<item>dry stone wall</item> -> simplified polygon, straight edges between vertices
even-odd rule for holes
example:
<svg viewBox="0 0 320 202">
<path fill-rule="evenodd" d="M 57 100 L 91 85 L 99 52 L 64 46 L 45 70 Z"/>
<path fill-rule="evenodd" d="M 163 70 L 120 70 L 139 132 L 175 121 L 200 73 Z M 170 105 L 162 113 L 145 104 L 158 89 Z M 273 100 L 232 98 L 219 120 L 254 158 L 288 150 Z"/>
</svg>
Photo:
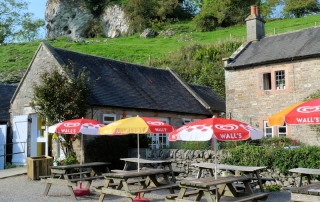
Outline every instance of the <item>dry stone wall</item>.
<svg viewBox="0 0 320 202">
<path fill-rule="evenodd" d="M 216 158 L 219 164 L 225 156 L 222 150 L 218 150 L 216 154 L 213 150 L 191 150 L 169 149 L 157 149 L 153 150 L 148 150 L 146 158 L 151 159 L 172 159 L 172 167 L 174 171 L 179 171 L 181 172 L 177 178 L 179 179 L 192 178 L 196 177 L 199 169 L 191 164 L 205 162 L 214 163 Z M 263 185 L 266 187 L 272 185 L 277 185 L 284 188 L 287 187 L 293 187 L 297 186 L 299 180 L 299 176 L 295 173 L 291 173 L 287 175 L 281 173 L 275 169 L 266 169 L 260 173 L 262 178 L 272 178 L 276 181 L 268 181 Z M 210 175 L 209 170 L 204 170 L 204 171 L 201 177 L 209 177 Z M 307 180 L 303 180 L 303 184 L 307 184 Z M 218 169 L 218 173 L 220 176 L 221 171 Z"/>
</svg>

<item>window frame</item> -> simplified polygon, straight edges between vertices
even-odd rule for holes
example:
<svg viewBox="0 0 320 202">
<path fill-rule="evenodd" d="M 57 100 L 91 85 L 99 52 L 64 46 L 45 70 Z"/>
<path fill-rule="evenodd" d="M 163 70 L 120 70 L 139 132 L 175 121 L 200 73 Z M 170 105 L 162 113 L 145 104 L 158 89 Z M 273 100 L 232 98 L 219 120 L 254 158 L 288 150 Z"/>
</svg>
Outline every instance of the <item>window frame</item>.
<svg viewBox="0 0 320 202">
<path fill-rule="evenodd" d="M 263 132 L 264 138 L 267 138 L 268 139 L 273 137 L 274 135 L 274 131 L 272 126 L 268 126 L 268 122 L 269 121 L 265 120 L 263 122 Z M 267 129 L 271 129 L 271 136 L 269 138 L 268 136 L 270 133 L 267 132 Z"/>
<path fill-rule="evenodd" d="M 113 122 L 117 120 L 116 118 L 116 114 L 103 114 L 102 119 L 103 124 L 107 125 L 108 124 Z M 113 121 L 105 121 L 105 117 L 111 117 L 109 118 L 113 117 Z"/>
</svg>

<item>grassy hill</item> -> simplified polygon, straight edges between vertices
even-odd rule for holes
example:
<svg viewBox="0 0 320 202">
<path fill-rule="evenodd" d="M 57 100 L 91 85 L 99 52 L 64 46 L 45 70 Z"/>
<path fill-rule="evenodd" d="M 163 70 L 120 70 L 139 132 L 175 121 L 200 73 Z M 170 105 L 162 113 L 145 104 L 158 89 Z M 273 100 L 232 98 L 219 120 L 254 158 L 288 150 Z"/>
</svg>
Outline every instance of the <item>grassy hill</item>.
<svg viewBox="0 0 320 202">
<path fill-rule="evenodd" d="M 160 59 L 165 56 L 173 54 L 182 47 L 191 44 L 203 44 L 214 43 L 229 38 L 241 38 L 245 39 L 246 35 L 246 26 L 238 26 L 225 29 L 221 29 L 210 32 L 195 32 L 193 25 L 189 22 L 181 22 L 173 25 L 171 25 L 165 29 L 172 28 L 176 34 L 172 37 L 166 38 L 160 35 L 155 38 L 149 39 L 140 39 L 138 34 L 132 36 L 110 39 L 112 38 L 102 38 L 86 39 L 86 43 L 78 43 L 66 37 L 62 37 L 55 40 L 47 40 L 52 46 L 93 55 L 134 63 L 147 65 L 149 59 Z M 34 41 L 36 42 L 9 44 L 0 44 L 0 83 L 18 83 L 21 77 L 22 77 L 41 41 Z M 266 36 L 270 36 L 275 34 L 279 34 L 320 25 L 320 15 L 315 15 L 297 19 L 276 20 L 265 23 Z"/>
</svg>

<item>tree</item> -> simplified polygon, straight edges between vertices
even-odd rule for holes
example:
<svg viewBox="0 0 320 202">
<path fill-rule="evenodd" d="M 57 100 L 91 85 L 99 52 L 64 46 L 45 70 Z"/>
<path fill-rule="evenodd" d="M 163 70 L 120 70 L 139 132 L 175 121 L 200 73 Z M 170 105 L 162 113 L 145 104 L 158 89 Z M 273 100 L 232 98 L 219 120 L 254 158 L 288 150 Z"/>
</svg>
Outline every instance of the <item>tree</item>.
<svg viewBox="0 0 320 202">
<path fill-rule="evenodd" d="M 193 19 L 198 29 L 200 25 L 200 30 L 205 31 L 211 31 L 216 28 L 216 26 L 224 27 L 233 26 L 239 24 L 244 24 L 246 18 L 250 13 L 250 5 L 258 5 L 260 2 L 260 0 L 249 0 L 245 1 L 241 0 L 204 0 L 201 9 L 200 13 Z M 210 20 L 215 20 L 217 23 L 217 25 L 210 23 Z"/>
<path fill-rule="evenodd" d="M 77 118 L 85 117 L 87 110 L 89 107 L 90 88 L 88 74 L 85 68 L 77 72 L 74 64 L 71 60 L 69 66 L 64 66 L 65 73 L 61 72 L 57 67 L 51 71 L 45 71 L 40 74 L 40 83 L 33 86 L 34 92 L 34 96 L 32 100 L 32 106 L 38 115 L 45 120 L 50 124 L 53 124 L 62 121 Z"/>
<path fill-rule="evenodd" d="M 87 111 L 89 107 L 89 99 L 91 92 L 91 87 L 89 77 L 85 67 L 81 70 L 77 70 L 73 62 L 69 61 L 70 65 L 63 67 L 64 72 L 57 68 L 56 68 L 51 71 L 45 71 L 41 73 L 39 79 L 40 83 L 33 86 L 34 96 L 31 102 L 31 106 L 40 117 L 47 122 L 47 125 L 51 125 L 58 122 L 71 119 L 85 117 Z M 68 151 L 72 152 L 71 135 L 63 135 L 64 138 L 67 144 Z"/>
<path fill-rule="evenodd" d="M 298 18 L 302 17 L 308 14 L 316 13 L 320 11 L 320 8 L 318 0 L 282 0 L 284 5 L 284 9 L 283 11 L 288 14 L 286 16 L 290 17 L 292 16 Z"/>
<path fill-rule="evenodd" d="M 32 19 L 33 14 L 24 11 L 26 11 L 27 10 L 28 4 L 22 0 L 0 0 L 0 43 L 2 43 L 6 41 L 11 41 L 15 39 L 20 32 L 21 34 L 22 25 L 24 25 L 24 29 L 26 28 L 28 29 L 23 31 L 25 32 L 29 32 L 30 24 L 30 23 L 38 23 L 36 27 L 43 26 L 44 22 L 43 19 L 40 24 L 39 22 L 41 22 L 36 20 L 34 21 L 29 19 Z M 32 29 L 31 31 L 32 33 L 36 30 Z M 26 24 L 29 24 L 27 27 Z"/>
<path fill-rule="evenodd" d="M 34 20 L 30 17 L 27 17 L 22 23 L 21 27 L 22 29 L 18 32 L 14 38 L 19 41 L 28 41 L 28 42 L 36 40 L 40 38 L 39 35 L 39 30 L 43 27 L 45 26 L 45 21 L 40 19 Z"/>
</svg>

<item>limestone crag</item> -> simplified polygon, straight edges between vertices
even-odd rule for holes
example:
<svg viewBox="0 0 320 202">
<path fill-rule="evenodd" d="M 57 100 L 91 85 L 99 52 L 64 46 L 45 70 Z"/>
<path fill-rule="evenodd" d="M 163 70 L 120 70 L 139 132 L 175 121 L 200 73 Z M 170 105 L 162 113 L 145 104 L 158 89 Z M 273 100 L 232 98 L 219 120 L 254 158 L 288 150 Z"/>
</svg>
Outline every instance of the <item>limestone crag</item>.
<svg viewBox="0 0 320 202">
<path fill-rule="evenodd" d="M 48 0 L 46 5 L 45 18 L 47 22 L 47 28 L 46 37 L 47 39 L 60 37 L 61 36 L 67 36 L 73 38 L 87 38 L 87 34 L 91 28 L 95 21 L 100 22 L 103 27 L 105 35 L 112 38 L 124 35 L 128 32 L 129 26 L 128 20 L 125 18 L 125 14 L 120 7 L 116 5 L 105 8 L 104 12 L 99 16 L 94 16 L 91 11 L 85 8 L 82 0 L 72 1 L 74 0 Z"/>
<path fill-rule="evenodd" d="M 104 12 L 101 16 L 101 19 L 105 35 L 111 38 L 119 37 L 120 36 L 125 35 L 128 31 L 129 27 L 129 23 L 126 17 L 124 12 L 119 6 L 115 5 L 113 6 L 107 7 Z"/>
</svg>

